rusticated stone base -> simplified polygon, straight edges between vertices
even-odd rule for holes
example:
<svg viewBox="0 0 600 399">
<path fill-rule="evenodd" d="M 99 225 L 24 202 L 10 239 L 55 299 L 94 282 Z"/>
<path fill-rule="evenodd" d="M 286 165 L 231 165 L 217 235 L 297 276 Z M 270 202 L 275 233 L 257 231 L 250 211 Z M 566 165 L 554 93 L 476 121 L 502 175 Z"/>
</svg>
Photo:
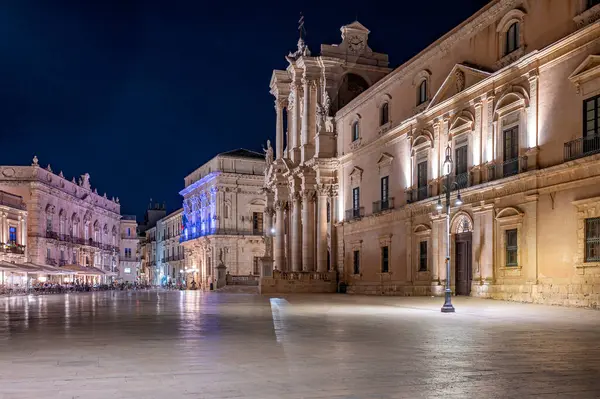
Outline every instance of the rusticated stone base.
<svg viewBox="0 0 600 399">
<path fill-rule="evenodd" d="M 279 272 L 277 271 L 273 273 L 273 277 L 261 277 L 258 291 L 262 294 L 274 294 L 297 293 L 335 293 L 337 290 L 337 285 L 335 272 L 322 273 L 304 272 Z"/>
<path fill-rule="evenodd" d="M 444 292 L 444 287 L 441 285 L 408 285 L 400 283 L 386 282 L 361 282 L 357 284 L 352 284 L 347 287 L 347 293 L 351 294 L 372 295 L 406 296 L 443 296 Z"/>
<path fill-rule="evenodd" d="M 543 279 L 537 284 L 490 284 L 486 282 L 476 282 L 472 284 L 471 296 L 475 297 L 518 302 L 575 307 L 580 307 L 600 309 L 600 276 L 579 276 L 569 279 Z M 407 296 L 444 296 L 444 285 L 412 285 L 374 282 L 361 282 L 347 286 L 347 293 L 352 294 L 375 295 Z"/>
</svg>

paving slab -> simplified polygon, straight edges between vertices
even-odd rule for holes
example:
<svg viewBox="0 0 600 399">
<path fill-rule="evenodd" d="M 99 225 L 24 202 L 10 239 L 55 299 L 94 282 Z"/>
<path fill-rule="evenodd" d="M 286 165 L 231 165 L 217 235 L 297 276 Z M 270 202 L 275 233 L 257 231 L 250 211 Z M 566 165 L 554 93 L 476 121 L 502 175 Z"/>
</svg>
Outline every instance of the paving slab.
<svg viewBox="0 0 600 399">
<path fill-rule="evenodd" d="M 0 399 L 17 398 L 255 398 L 259 399 L 282 398 L 368 398 L 600 398 L 600 311 L 456 297 L 454 314 L 441 314 L 442 298 L 421 297 L 378 297 L 343 295 L 301 295 L 265 296 L 244 293 L 176 292 L 151 291 L 145 292 L 110 292 L 0 298 Z"/>
</svg>

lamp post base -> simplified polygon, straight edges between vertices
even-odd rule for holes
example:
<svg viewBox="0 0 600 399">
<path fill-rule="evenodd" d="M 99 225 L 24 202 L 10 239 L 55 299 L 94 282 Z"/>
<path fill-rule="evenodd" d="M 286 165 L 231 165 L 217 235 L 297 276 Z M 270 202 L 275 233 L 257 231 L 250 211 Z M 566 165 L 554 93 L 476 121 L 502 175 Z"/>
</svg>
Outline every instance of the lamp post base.
<svg viewBox="0 0 600 399">
<path fill-rule="evenodd" d="M 441 309 L 442 314 L 443 313 L 451 313 L 455 312 L 455 308 L 453 306 L 451 302 L 451 291 L 446 289 L 445 294 L 445 302 Z"/>
</svg>

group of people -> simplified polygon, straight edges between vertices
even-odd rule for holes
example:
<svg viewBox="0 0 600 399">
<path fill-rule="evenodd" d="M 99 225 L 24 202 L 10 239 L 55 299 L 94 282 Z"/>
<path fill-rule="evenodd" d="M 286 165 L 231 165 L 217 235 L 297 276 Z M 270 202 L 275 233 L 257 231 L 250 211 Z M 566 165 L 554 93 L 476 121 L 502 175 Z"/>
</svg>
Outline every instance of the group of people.
<svg viewBox="0 0 600 399">
<path fill-rule="evenodd" d="M 170 290 L 186 290 L 188 289 L 195 290 L 199 287 L 197 287 L 197 283 L 193 280 L 192 280 L 188 287 L 185 282 L 175 282 L 171 281 L 165 284 L 164 287 Z"/>
<path fill-rule="evenodd" d="M 31 284 L 29 288 L 17 285 L 11 286 L 0 285 L 0 295 L 22 294 L 26 293 L 49 294 L 59 293 L 82 292 L 118 290 L 144 290 L 152 287 L 147 284 L 135 282 L 115 282 L 108 284 L 95 284 L 83 281 L 76 280 L 73 282 L 65 282 L 61 283 L 55 282 L 35 282 Z"/>
</svg>

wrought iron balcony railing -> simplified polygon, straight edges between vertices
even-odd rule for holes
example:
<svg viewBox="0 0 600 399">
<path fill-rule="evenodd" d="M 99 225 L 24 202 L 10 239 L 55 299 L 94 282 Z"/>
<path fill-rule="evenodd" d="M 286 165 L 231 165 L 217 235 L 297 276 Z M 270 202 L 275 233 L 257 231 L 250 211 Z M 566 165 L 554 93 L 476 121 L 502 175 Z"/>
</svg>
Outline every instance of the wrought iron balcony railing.
<svg viewBox="0 0 600 399">
<path fill-rule="evenodd" d="M 54 231 L 50 230 L 46 230 L 46 238 L 54 239 L 58 239 L 59 237 L 58 233 Z"/>
<path fill-rule="evenodd" d="M 389 199 L 383 200 L 373 202 L 373 214 L 381 213 L 382 212 L 388 210 L 394 209 L 394 199 L 395 198 L 391 197 Z"/>
<path fill-rule="evenodd" d="M 488 180 L 493 180 L 516 175 L 527 171 L 527 156 L 522 156 L 505 161 L 499 164 L 492 164 L 488 165 Z"/>
<path fill-rule="evenodd" d="M 347 210 L 346 211 L 346 220 L 356 220 L 361 218 L 364 217 L 364 207 L 357 207 L 359 208 L 354 208 Z"/>
<path fill-rule="evenodd" d="M 22 245 L 11 242 L 10 242 L 6 244 L 0 242 L 0 252 L 7 253 L 20 254 L 24 254 L 25 252 L 25 245 Z"/>
<path fill-rule="evenodd" d="M 202 237 L 206 236 L 221 235 L 246 236 L 261 236 L 264 234 L 262 229 L 221 229 L 214 228 L 208 229 L 194 233 L 183 234 L 178 241 L 183 242 Z"/>
<path fill-rule="evenodd" d="M 431 195 L 430 190 L 428 186 L 424 186 L 412 189 L 411 189 L 407 191 L 407 203 L 411 203 L 423 200 L 429 198 Z"/>
<path fill-rule="evenodd" d="M 56 259 L 52 258 L 46 258 L 46 263 L 47 265 L 56 266 L 57 262 L 56 263 Z"/>
<path fill-rule="evenodd" d="M 600 153 L 600 135 L 593 135 L 584 137 L 574 140 L 568 142 L 564 144 L 564 162 L 568 161 L 599 153 Z"/>
<path fill-rule="evenodd" d="M 469 187 L 471 182 L 470 181 L 470 175 L 469 171 L 464 173 L 458 174 L 450 176 L 450 182 L 452 189 L 450 190 L 454 190 L 458 189 L 461 190 Z"/>
<path fill-rule="evenodd" d="M 60 267 L 61 266 L 64 266 L 69 262 L 65 259 L 59 259 L 58 263 Z"/>
</svg>

